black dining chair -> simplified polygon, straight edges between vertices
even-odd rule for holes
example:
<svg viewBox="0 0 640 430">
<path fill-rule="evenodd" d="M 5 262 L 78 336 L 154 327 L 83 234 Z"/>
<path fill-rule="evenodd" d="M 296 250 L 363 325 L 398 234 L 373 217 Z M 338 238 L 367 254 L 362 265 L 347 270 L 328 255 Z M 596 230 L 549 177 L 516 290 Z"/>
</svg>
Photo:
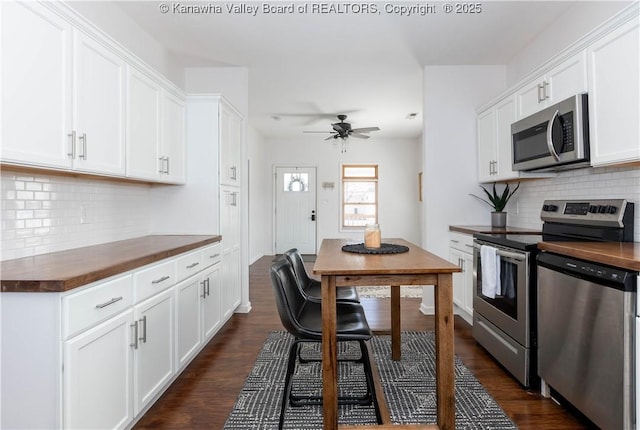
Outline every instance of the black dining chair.
<svg viewBox="0 0 640 430">
<path fill-rule="evenodd" d="M 322 396 L 297 396 L 292 393 L 292 378 L 296 365 L 296 357 L 302 343 L 309 342 L 322 342 L 322 319 L 321 304 L 315 301 L 307 300 L 299 289 L 293 268 L 289 260 L 284 257 L 280 257 L 272 263 L 270 270 L 270 276 L 275 295 L 277 308 L 283 326 L 295 338 L 290 347 L 278 429 L 283 428 L 287 404 L 295 406 L 322 404 Z M 381 418 L 376 399 L 370 360 L 366 343 L 373 336 L 365 316 L 363 307 L 357 303 L 337 303 L 337 342 L 357 341 L 360 347 L 360 358 L 353 361 L 362 363 L 367 387 L 366 393 L 361 396 L 338 396 L 338 404 L 374 405 L 377 421 L 381 424 Z"/>
<path fill-rule="evenodd" d="M 295 247 L 284 252 L 284 256 L 290 261 L 298 281 L 298 284 L 306 298 L 312 301 L 321 302 L 321 282 L 310 277 L 306 270 L 302 256 Z M 359 303 L 359 296 L 356 287 L 340 287 L 336 289 L 336 302 L 348 302 Z"/>
</svg>

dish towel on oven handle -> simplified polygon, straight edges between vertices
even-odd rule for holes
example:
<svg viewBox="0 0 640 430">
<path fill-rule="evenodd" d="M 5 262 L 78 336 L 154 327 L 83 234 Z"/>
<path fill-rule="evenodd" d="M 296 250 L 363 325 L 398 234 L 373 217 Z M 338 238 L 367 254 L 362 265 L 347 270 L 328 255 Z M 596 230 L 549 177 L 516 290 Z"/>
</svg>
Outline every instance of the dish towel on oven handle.
<svg viewBox="0 0 640 430">
<path fill-rule="evenodd" d="M 482 245 L 480 250 L 482 271 L 482 294 L 489 298 L 494 299 L 496 295 L 501 293 L 500 284 L 500 259 L 497 248 L 485 245 Z"/>
</svg>

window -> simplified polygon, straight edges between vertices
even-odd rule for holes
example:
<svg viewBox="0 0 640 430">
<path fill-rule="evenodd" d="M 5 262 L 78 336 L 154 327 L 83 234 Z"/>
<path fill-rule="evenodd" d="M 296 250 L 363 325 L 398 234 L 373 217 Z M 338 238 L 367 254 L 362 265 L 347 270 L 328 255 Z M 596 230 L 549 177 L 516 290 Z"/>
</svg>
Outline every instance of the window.
<svg viewBox="0 0 640 430">
<path fill-rule="evenodd" d="M 377 218 L 378 214 L 377 205 L 378 165 L 342 165 L 342 228 L 362 228 L 368 224 L 377 223 Z"/>
</svg>

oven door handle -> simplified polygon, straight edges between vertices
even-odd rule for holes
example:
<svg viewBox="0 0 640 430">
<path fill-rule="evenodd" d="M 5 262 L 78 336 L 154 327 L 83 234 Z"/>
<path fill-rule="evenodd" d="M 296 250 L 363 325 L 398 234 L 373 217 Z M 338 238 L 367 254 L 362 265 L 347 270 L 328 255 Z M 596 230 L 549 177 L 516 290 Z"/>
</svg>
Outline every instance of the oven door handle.
<svg viewBox="0 0 640 430">
<path fill-rule="evenodd" d="M 496 248 L 497 250 L 497 255 L 502 256 L 500 257 L 510 258 L 519 261 L 525 261 L 526 259 L 525 255 L 518 253 L 509 252 L 498 248 Z M 474 245 L 474 248 L 479 250 L 480 252 L 480 246 Z M 487 245 L 490 246 L 492 245 Z"/>
</svg>

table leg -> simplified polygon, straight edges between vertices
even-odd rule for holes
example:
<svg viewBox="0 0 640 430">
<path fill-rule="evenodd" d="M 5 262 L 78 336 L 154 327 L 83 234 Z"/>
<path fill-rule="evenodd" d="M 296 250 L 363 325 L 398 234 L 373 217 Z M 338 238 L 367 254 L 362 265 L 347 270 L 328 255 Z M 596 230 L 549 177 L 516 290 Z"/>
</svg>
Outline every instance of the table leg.
<svg viewBox="0 0 640 430">
<path fill-rule="evenodd" d="M 452 274 L 439 274 L 437 286 L 435 288 L 435 318 L 436 340 L 436 379 L 437 401 L 437 422 L 440 430 L 455 430 L 454 364 L 454 328 L 452 280 Z"/>
<path fill-rule="evenodd" d="M 322 345 L 323 409 L 323 421 L 325 430 L 336 430 L 338 425 L 338 400 L 337 377 L 337 356 L 336 313 L 336 281 L 334 276 L 321 276 L 322 306 Z"/>
<path fill-rule="evenodd" d="M 391 286 L 391 352 L 392 360 L 397 361 L 401 360 L 401 325 L 400 302 L 401 302 L 400 295 L 400 286 Z"/>
</svg>

